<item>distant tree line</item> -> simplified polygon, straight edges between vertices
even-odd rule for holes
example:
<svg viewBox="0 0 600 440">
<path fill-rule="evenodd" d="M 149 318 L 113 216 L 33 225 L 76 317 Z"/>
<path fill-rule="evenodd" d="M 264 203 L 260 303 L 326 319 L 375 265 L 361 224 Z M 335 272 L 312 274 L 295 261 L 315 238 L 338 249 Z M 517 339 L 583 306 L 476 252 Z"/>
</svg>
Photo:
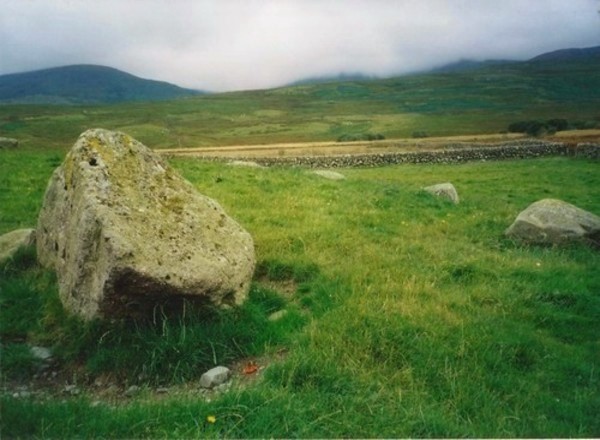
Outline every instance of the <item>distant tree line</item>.
<svg viewBox="0 0 600 440">
<path fill-rule="evenodd" d="M 415 131 L 412 133 L 412 137 L 415 138 L 425 138 L 429 137 L 429 136 L 428 132 L 420 130 L 419 131 Z"/>
<path fill-rule="evenodd" d="M 577 121 L 571 122 L 563 118 L 553 118 L 555 119 L 541 120 L 529 120 L 513 122 L 508 127 L 508 132 L 515 133 L 525 133 L 532 136 L 540 136 L 546 134 L 553 134 L 557 132 L 572 129 L 592 129 L 598 127 L 600 124 L 596 121 Z"/>
<path fill-rule="evenodd" d="M 385 136 L 380 133 L 360 133 L 356 134 L 342 134 L 337 138 L 337 142 L 365 141 L 384 140 Z"/>
</svg>

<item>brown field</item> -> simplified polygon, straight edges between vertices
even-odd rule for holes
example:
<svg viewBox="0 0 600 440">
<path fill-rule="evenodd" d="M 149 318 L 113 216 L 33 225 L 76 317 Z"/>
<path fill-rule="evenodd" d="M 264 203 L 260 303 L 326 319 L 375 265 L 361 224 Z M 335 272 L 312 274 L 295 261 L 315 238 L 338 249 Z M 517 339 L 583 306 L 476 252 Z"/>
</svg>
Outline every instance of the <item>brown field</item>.
<svg viewBox="0 0 600 440">
<path fill-rule="evenodd" d="M 571 143 L 590 142 L 594 142 L 596 143 L 600 142 L 600 129 L 589 129 L 587 130 L 570 130 L 558 132 L 548 139 L 553 140 L 560 142 Z"/>
<path fill-rule="evenodd" d="M 421 139 L 389 139 L 377 141 L 284 143 L 261 145 L 240 145 L 220 147 L 187 148 L 169 149 L 156 149 L 157 152 L 174 156 L 190 156 L 235 158 L 286 157 L 381 153 L 396 152 L 406 152 L 438 149 L 449 144 L 464 144 L 464 148 L 468 148 L 470 143 L 494 143 L 522 139 L 527 136 L 520 134 L 511 133 L 507 134 L 468 135 L 443 137 L 432 137 Z M 600 130 L 574 130 L 561 132 L 544 139 L 547 140 L 570 143 L 587 142 L 600 142 Z"/>
<path fill-rule="evenodd" d="M 220 147 L 187 148 L 175 149 L 156 149 L 157 152 L 171 155 L 184 156 L 229 157 L 272 157 L 277 156 L 281 157 L 335 155 L 412 151 L 428 149 L 432 150 L 451 143 L 468 143 L 472 142 L 485 143 L 491 143 L 524 138 L 519 134 L 496 134 L 492 135 L 457 136 L 449 137 L 433 137 L 421 139 L 390 139 L 375 141 L 333 142 L 318 142 L 284 143 L 261 145 L 240 145 Z"/>
</svg>

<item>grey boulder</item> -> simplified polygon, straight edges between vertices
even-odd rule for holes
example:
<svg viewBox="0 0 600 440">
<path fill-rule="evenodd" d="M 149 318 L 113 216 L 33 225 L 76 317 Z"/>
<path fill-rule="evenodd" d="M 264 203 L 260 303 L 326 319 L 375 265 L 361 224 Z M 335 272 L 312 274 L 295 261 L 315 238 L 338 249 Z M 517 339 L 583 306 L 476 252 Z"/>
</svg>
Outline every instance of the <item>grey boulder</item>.
<svg viewBox="0 0 600 440">
<path fill-rule="evenodd" d="M 452 203 L 457 204 L 459 203 L 459 197 L 457 191 L 452 183 L 442 183 L 440 184 L 428 186 L 422 189 L 425 191 L 436 196 L 444 198 L 450 200 Z"/>
<path fill-rule="evenodd" d="M 600 217 L 566 202 L 555 199 L 543 199 L 532 204 L 519 214 L 514 222 L 505 232 L 507 236 L 526 243 L 537 244 L 563 244 L 575 241 L 588 241 L 596 245 L 600 245 Z"/>
<path fill-rule="evenodd" d="M 316 175 L 317 175 L 326 179 L 333 180 L 345 180 L 346 178 L 344 175 L 338 172 L 333 171 L 329 170 L 316 170 L 311 172 Z"/>
<path fill-rule="evenodd" d="M 230 378 L 231 372 L 227 367 L 222 366 L 218 366 L 206 372 L 201 376 L 200 381 L 200 386 L 204 388 L 213 388 L 224 383 Z"/>
<path fill-rule="evenodd" d="M 228 216 L 217 202 L 201 194 L 155 153 L 126 134 L 97 129 L 84 132 L 50 179 L 38 221 L 37 251 L 40 264 L 56 270 L 61 300 L 66 309 L 86 320 L 156 313 L 157 307 L 181 308 L 185 300 L 224 306 L 243 303 L 247 295 L 255 264 L 253 239 L 241 226 Z"/>
</svg>

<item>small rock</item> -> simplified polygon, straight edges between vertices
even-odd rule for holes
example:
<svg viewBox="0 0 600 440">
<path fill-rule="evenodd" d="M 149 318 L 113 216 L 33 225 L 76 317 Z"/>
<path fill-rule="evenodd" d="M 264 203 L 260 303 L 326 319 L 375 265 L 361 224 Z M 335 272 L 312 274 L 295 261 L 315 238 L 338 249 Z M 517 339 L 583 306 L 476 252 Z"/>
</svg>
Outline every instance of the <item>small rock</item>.
<svg viewBox="0 0 600 440">
<path fill-rule="evenodd" d="M 204 373 L 201 377 L 200 382 L 200 386 L 204 388 L 213 388 L 225 382 L 229 379 L 231 372 L 229 369 L 223 366 L 218 366 Z"/>
<path fill-rule="evenodd" d="M 140 387 L 136 385 L 132 385 L 124 392 L 125 396 L 130 397 L 131 397 L 139 393 L 140 391 Z"/>
<path fill-rule="evenodd" d="M 50 360 L 52 357 L 52 353 L 50 349 L 45 347 L 35 346 L 31 346 L 30 349 L 32 356 L 37 359 L 44 361 Z"/>
<path fill-rule="evenodd" d="M 252 161 L 235 160 L 228 163 L 229 166 L 243 167 L 260 168 L 266 168 L 256 162 Z"/>
<path fill-rule="evenodd" d="M 80 394 L 80 390 L 78 389 L 76 385 L 73 384 L 65 386 L 64 391 L 64 392 L 72 395 L 76 395 Z"/>
<path fill-rule="evenodd" d="M 157 388 L 156 391 L 159 394 L 165 394 L 169 392 L 169 388 L 163 387 L 159 387 L 161 388 Z"/>
<path fill-rule="evenodd" d="M 231 387 L 231 382 L 227 382 L 223 383 L 214 387 L 214 391 L 218 392 L 219 393 L 224 393 L 228 391 Z"/>
<path fill-rule="evenodd" d="M 280 310 L 275 312 L 274 312 L 269 315 L 268 320 L 273 322 L 281 319 L 285 316 L 287 315 L 287 310 Z"/>
<path fill-rule="evenodd" d="M 459 204 L 459 197 L 457 192 L 455 188 L 452 183 L 442 183 L 423 188 L 423 190 L 436 196 L 448 199 L 455 204 Z"/>
<path fill-rule="evenodd" d="M 330 180 L 344 180 L 347 178 L 342 174 L 334 171 L 326 170 L 316 170 L 311 172 L 314 174 Z"/>
</svg>

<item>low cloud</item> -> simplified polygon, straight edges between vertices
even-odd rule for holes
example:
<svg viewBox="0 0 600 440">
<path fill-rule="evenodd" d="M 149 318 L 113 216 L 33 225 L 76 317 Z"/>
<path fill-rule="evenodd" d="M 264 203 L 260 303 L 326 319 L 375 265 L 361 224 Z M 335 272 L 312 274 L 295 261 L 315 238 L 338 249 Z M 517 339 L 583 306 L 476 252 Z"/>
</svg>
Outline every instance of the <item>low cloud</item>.
<svg viewBox="0 0 600 440">
<path fill-rule="evenodd" d="M 548 0 L 544 1 L 512 0 L 493 2 L 474 0 L 263 0 L 194 1 L 190 0 L 20 0 L 1 0 L 3 13 L 0 17 L 0 74 L 64 65 L 85 63 L 108 65 L 144 77 L 164 80 L 188 87 L 216 91 L 274 87 L 307 77 L 359 72 L 372 75 L 387 76 L 428 68 L 461 59 L 526 59 L 546 51 L 572 47 L 586 47 L 600 44 L 600 24 L 599 3 L 595 0 Z"/>
</svg>

